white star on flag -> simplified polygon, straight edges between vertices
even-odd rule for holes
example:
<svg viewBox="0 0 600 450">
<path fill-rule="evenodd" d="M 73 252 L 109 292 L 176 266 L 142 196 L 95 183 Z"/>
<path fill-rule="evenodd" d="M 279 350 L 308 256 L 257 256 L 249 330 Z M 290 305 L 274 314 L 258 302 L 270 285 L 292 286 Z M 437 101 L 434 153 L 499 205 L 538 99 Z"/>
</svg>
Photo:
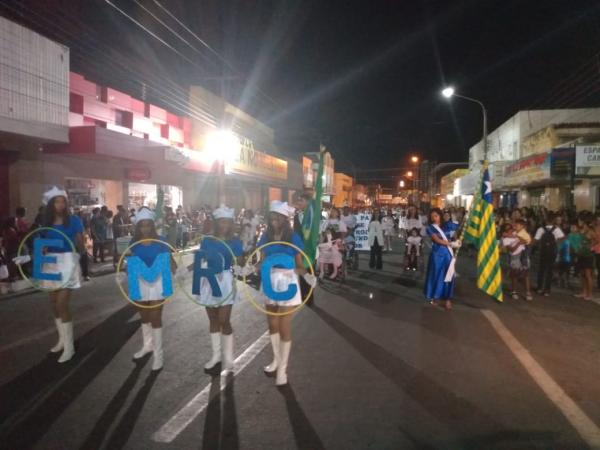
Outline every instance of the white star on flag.
<svg viewBox="0 0 600 450">
<path fill-rule="evenodd" d="M 485 181 L 484 183 L 486 187 L 486 189 L 484 193 L 484 195 L 490 194 L 492 193 L 492 189 L 491 182 L 489 181 Z"/>
</svg>

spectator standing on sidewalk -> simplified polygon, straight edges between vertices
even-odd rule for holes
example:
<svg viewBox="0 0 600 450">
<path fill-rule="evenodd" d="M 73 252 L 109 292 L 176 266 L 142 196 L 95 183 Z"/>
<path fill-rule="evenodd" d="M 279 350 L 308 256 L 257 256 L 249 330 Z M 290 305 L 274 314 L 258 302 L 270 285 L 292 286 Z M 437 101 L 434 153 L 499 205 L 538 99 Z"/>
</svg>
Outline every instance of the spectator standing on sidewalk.
<svg viewBox="0 0 600 450">
<path fill-rule="evenodd" d="M 565 236 L 560 227 L 556 226 L 553 215 L 548 212 L 545 225 L 538 228 L 534 238 L 539 250 L 539 263 L 537 285 L 537 293 L 545 296 L 549 296 L 551 289 L 552 275 L 557 256 L 558 248 L 558 244 Z"/>
<path fill-rule="evenodd" d="M 530 283 L 529 274 L 530 266 L 529 247 L 531 243 L 531 238 L 526 229 L 526 221 L 523 219 L 516 219 L 514 227 L 510 224 L 505 224 L 502 240 L 502 246 L 508 249 L 509 253 L 509 274 L 511 281 L 511 297 L 518 300 L 517 283 L 522 282 L 525 287 L 525 298 L 528 302 L 533 300 Z"/>
<path fill-rule="evenodd" d="M 576 259 L 577 268 L 581 278 L 581 292 L 574 296 L 586 300 L 591 300 L 593 287 L 593 260 L 594 256 L 592 250 L 593 243 L 592 241 L 593 233 L 590 227 L 583 221 L 579 223 L 573 223 L 571 226 L 571 231 L 568 237 L 573 254 Z"/>
<path fill-rule="evenodd" d="M 93 243 L 93 262 L 98 263 L 98 256 L 100 257 L 100 261 L 103 262 L 105 257 L 104 250 L 104 242 L 106 239 L 106 219 L 102 213 L 100 208 L 95 208 L 92 212 L 92 218 L 90 223 L 90 227 Z"/>
<path fill-rule="evenodd" d="M 596 269 L 596 278 L 597 288 L 600 289 L 600 216 L 596 215 L 594 222 L 593 232 L 594 236 L 594 242 L 592 250 L 594 254 L 595 263 Z"/>
</svg>

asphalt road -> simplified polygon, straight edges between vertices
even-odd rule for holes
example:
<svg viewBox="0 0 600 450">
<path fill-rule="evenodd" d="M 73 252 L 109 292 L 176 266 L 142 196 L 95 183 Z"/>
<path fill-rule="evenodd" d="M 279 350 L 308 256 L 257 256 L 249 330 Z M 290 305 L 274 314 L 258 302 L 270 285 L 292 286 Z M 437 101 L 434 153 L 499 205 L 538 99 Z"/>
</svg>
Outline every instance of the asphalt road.
<svg viewBox="0 0 600 450">
<path fill-rule="evenodd" d="M 384 256 L 384 271 L 357 271 L 343 284 L 327 282 L 318 287 L 316 307 L 303 309 L 294 320 L 294 336 L 289 371 L 290 385 L 279 390 L 261 369 L 271 358 L 264 316 L 246 300 L 234 308 L 235 351 L 238 358 L 235 377 L 222 378 L 204 373 L 202 367 L 210 355 L 208 324 L 203 310 L 180 294 L 164 310 L 165 367 L 157 374 L 150 371 L 151 359 L 135 364 L 130 358 L 140 345 L 139 317 L 121 297 L 111 276 L 95 278 L 77 293 L 73 304 L 78 355 L 70 362 L 60 366 L 47 352 L 56 339 L 45 294 L 41 293 L 0 301 L 0 449 L 308 449 L 581 449 L 600 446 L 600 305 L 574 299 L 564 291 L 547 298 L 537 297 L 532 303 L 510 300 L 498 305 L 477 291 L 472 278 L 473 259 L 460 262 L 456 305 L 451 313 L 425 304 L 418 275 L 404 276 L 398 254 Z"/>
</svg>

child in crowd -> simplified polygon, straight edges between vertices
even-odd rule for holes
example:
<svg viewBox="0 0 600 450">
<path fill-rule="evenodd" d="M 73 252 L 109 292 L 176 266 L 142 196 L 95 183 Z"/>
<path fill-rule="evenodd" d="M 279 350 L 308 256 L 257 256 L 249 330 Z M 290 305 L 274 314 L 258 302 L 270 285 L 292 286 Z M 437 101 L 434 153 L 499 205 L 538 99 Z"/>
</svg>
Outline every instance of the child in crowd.
<svg viewBox="0 0 600 450">
<path fill-rule="evenodd" d="M 527 232 L 525 228 L 526 224 L 522 218 L 515 221 L 514 230 L 508 223 L 505 227 L 501 244 L 509 250 L 509 274 L 511 281 L 511 295 L 514 300 L 519 298 L 516 288 L 519 281 L 524 282 L 526 293 L 525 297 L 528 302 L 533 300 L 531 292 L 529 273 L 530 266 L 529 247 L 531 243 L 531 237 Z"/>
<path fill-rule="evenodd" d="M 406 243 L 406 256 L 407 264 L 405 270 L 409 270 L 416 271 L 418 267 L 418 261 L 420 256 L 422 244 L 422 239 L 417 228 L 413 228 L 411 231 Z"/>
<path fill-rule="evenodd" d="M 340 248 L 342 244 L 340 239 L 332 240 L 332 234 L 328 231 L 324 231 L 321 235 L 321 242 L 318 246 L 318 250 L 319 254 L 318 259 L 319 271 L 320 275 L 319 276 L 322 281 L 325 275 L 325 265 L 330 264 L 334 267 L 329 279 L 335 279 L 342 265 L 342 255 L 340 251 Z"/>
</svg>

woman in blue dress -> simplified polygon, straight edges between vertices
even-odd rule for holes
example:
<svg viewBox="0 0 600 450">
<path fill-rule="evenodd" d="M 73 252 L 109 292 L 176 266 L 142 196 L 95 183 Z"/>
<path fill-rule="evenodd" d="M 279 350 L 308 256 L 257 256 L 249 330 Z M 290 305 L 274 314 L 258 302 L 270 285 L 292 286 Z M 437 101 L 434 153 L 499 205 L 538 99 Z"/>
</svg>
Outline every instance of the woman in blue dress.
<svg viewBox="0 0 600 450">
<path fill-rule="evenodd" d="M 447 236 L 441 227 L 442 213 L 440 209 L 435 208 L 430 211 L 429 220 L 429 224 L 426 230 L 432 241 L 432 249 L 429 259 L 426 276 L 424 294 L 431 304 L 437 306 L 440 300 L 444 300 L 446 309 L 452 309 L 451 301 L 454 289 L 454 274 L 449 282 L 445 281 L 446 275 L 454 257 L 453 248 L 458 248 L 460 245 L 460 241 L 451 241 Z"/>
<path fill-rule="evenodd" d="M 215 258 L 220 266 L 221 271 L 217 274 L 217 282 L 222 296 L 214 296 L 208 278 L 202 278 L 200 295 L 198 299 L 206 308 L 210 326 L 210 335 L 212 351 L 212 357 L 204 366 L 207 371 L 222 363 L 222 369 L 228 371 L 233 370 L 233 332 L 230 320 L 233 305 L 238 302 L 238 294 L 232 269 L 239 271 L 238 266 L 242 264 L 243 250 L 243 244 L 241 240 L 234 236 L 234 209 L 222 206 L 213 212 L 215 223 L 215 237 L 225 242 L 229 247 L 228 249 L 221 241 L 207 237 L 202 240 L 200 249 L 206 253 L 208 258 Z M 233 261 L 232 252 L 236 259 Z"/>
<path fill-rule="evenodd" d="M 62 241 L 62 246 L 56 247 L 47 247 L 45 256 L 55 258 L 56 262 L 42 264 L 42 273 L 61 273 L 61 280 L 40 280 L 40 286 L 45 289 L 51 290 L 50 297 L 55 323 L 59 337 L 58 343 L 49 351 L 53 353 L 63 352 L 57 362 L 62 363 L 69 361 L 75 355 L 73 331 L 73 323 L 70 308 L 72 290 L 81 288 L 81 274 L 79 262 L 79 255 L 83 250 L 83 225 L 79 217 L 69 214 L 69 210 L 66 191 L 55 187 L 44 193 L 43 201 L 46 205 L 44 227 L 55 229 L 59 232 L 49 230 L 43 233 L 45 238 Z"/>
<path fill-rule="evenodd" d="M 149 353 L 153 353 L 152 371 L 162 370 L 164 358 L 162 340 L 162 312 L 164 300 L 162 275 L 160 275 L 152 282 L 139 277 L 140 298 L 138 311 L 141 317 L 141 324 L 143 343 L 142 349 L 134 354 L 134 359 L 140 359 Z M 172 253 L 165 237 L 158 235 L 155 226 L 155 214 L 146 207 L 142 207 L 134 217 L 135 229 L 131 243 L 130 254 L 139 258 L 148 267 L 152 266 L 156 258 L 162 253 Z M 175 270 L 175 262 L 171 256 L 170 262 L 172 274 Z M 154 241 L 144 241 L 150 239 L 164 242 L 164 244 Z"/>
<path fill-rule="evenodd" d="M 272 363 L 264 368 L 265 373 L 276 373 L 276 385 L 281 386 L 287 384 L 287 368 L 291 346 L 291 327 L 293 315 L 290 311 L 298 307 L 303 301 L 299 281 L 299 275 L 312 287 L 316 286 L 317 279 L 305 269 L 301 253 L 288 245 L 276 244 L 265 247 L 261 252 L 261 262 L 271 255 L 282 254 L 293 256 L 295 263 L 295 269 L 289 269 L 273 267 L 270 275 L 271 284 L 276 291 L 288 289 L 290 285 L 296 285 L 296 294 L 291 300 L 278 301 L 268 298 L 265 294 L 261 282 L 261 292 L 264 298 L 266 308 L 269 312 L 282 315 L 269 314 L 267 317 L 271 342 L 274 356 Z M 290 221 L 294 214 L 295 208 L 288 206 L 287 202 L 273 201 L 270 205 L 269 223 L 266 231 L 262 236 L 257 245 L 259 246 L 272 242 L 281 241 L 288 242 L 303 250 L 303 240 L 298 234 L 293 232 Z"/>
<path fill-rule="evenodd" d="M 456 234 L 459 228 L 459 224 L 453 221 L 451 213 L 445 210 L 443 214 L 442 226 L 442 230 L 445 234 L 448 239 L 452 241 L 452 240 L 456 239 Z"/>
</svg>

